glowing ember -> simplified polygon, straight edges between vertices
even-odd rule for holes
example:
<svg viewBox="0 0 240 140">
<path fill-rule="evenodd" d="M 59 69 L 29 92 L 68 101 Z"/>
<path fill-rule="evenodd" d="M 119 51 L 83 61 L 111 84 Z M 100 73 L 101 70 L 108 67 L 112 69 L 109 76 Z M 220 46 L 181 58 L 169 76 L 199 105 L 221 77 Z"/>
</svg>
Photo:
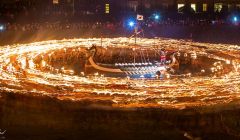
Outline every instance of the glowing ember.
<svg viewBox="0 0 240 140">
<path fill-rule="evenodd" d="M 57 98 L 61 100 L 69 100 L 80 101 L 84 100 L 93 101 L 112 101 L 112 105 L 118 107 L 160 107 L 181 108 L 191 106 L 202 106 L 239 101 L 240 97 L 240 46 L 189 42 L 181 40 L 163 39 L 144 39 L 138 40 L 138 44 L 145 48 L 152 49 L 153 44 L 175 50 L 193 53 L 190 57 L 197 59 L 198 55 L 205 55 L 210 58 L 225 62 L 233 67 L 232 71 L 220 76 L 215 75 L 207 76 L 195 76 L 191 77 L 191 73 L 185 74 L 186 77 L 170 78 L 170 74 L 166 76 L 169 78 L 162 80 L 137 79 L 123 78 L 112 78 L 96 73 L 95 75 L 86 77 L 84 72 L 78 75 L 74 75 L 75 71 L 62 66 L 57 68 L 50 64 L 51 60 L 58 56 L 64 57 L 67 53 L 76 56 L 79 52 L 84 53 L 92 44 L 115 47 L 129 47 L 129 43 L 134 43 L 134 40 L 130 40 L 126 38 L 103 39 L 103 43 L 100 39 L 77 39 L 39 42 L 28 44 L 6 46 L 2 46 L 0 50 L 0 75 L 1 85 L 0 90 L 7 92 L 15 92 L 34 95 L 45 95 Z M 216 73 L 224 67 L 221 63 L 216 62 L 210 69 L 212 73 Z M 205 69 L 200 68 L 200 73 L 206 73 Z"/>
</svg>

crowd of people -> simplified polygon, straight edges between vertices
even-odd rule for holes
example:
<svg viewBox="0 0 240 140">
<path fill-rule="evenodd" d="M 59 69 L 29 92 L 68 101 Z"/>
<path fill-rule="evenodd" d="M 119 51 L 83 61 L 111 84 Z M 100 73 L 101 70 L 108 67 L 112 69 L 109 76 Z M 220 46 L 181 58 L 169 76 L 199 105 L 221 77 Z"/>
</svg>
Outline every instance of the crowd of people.
<svg viewBox="0 0 240 140">
<path fill-rule="evenodd" d="M 11 23 L 13 24 L 8 23 L 5 25 L 5 29 L 8 30 L 25 31 L 43 30 L 60 30 L 71 29 L 76 30 L 83 29 L 87 29 L 108 28 L 112 28 L 110 27 L 114 25 L 111 23 L 98 23 L 100 22 L 92 23 L 87 23 L 83 22 L 79 23 L 64 23 L 56 22 L 54 23 L 47 22 L 43 23 L 31 23 L 25 24 Z"/>
<path fill-rule="evenodd" d="M 136 13 L 131 13 L 131 11 L 125 12 L 119 11 L 119 13 L 114 15 L 106 16 L 102 10 L 100 10 L 98 6 L 92 5 L 90 1 L 82 1 L 78 3 L 75 3 L 75 7 L 71 7 L 74 5 L 56 5 L 52 4 L 52 1 L 22 1 L 16 0 L 15 2 L 5 3 L 0 3 L 0 27 L 2 24 L 5 28 L 5 30 L 14 30 L 23 31 L 49 29 L 53 30 L 72 29 L 76 30 L 81 29 L 109 29 L 113 30 L 119 28 L 126 28 L 128 25 L 128 21 L 127 17 L 131 15 L 136 15 Z M 149 13 L 145 13 L 143 22 L 142 20 L 140 25 L 144 28 L 160 26 L 195 26 L 203 25 L 201 26 L 221 25 L 225 25 L 230 23 L 224 14 L 219 13 L 215 12 L 214 14 L 208 13 L 201 15 L 197 14 L 189 16 L 183 16 L 186 14 L 175 13 L 171 16 L 169 15 L 171 11 L 166 12 L 163 11 L 159 16 L 157 20 L 151 17 Z M 82 6 L 85 4 L 87 7 Z"/>
<path fill-rule="evenodd" d="M 123 28 L 130 29 L 130 28 L 127 22 L 121 21 L 119 22 L 52 22 L 32 23 L 21 24 L 19 23 L 11 23 L 1 24 L 4 26 L 4 30 L 9 31 L 26 31 L 45 30 L 64 30 L 71 29 L 75 30 L 88 29 L 107 29 L 112 30 L 119 29 Z M 148 28 L 162 26 L 204 26 L 221 25 L 225 25 L 230 23 L 220 20 L 211 21 L 209 20 L 175 20 L 167 19 L 169 20 L 159 21 L 160 22 L 148 21 L 144 22 L 142 21 L 138 22 L 141 24 L 139 26 L 143 28 Z"/>
<path fill-rule="evenodd" d="M 213 17 L 206 13 L 204 15 L 200 15 L 185 17 L 183 13 L 175 13 L 175 15 L 171 16 L 170 12 L 160 12 L 158 19 L 155 19 L 152 14 L 146 13 L 141 21 L 136 21 L 136 13 L 118 11 L 120 13 L 113 15 L 112 14 L 107 15 L 99 11 L 88 11 L 88 9 L 94 9 L 94 7 L 89 7 L 86 9 L 80 7 L 73 12 L 71 7 L 68 9 L 60 9 L 65 7 L 43 3 L 39 1 L 39 4 L 33 1 L 17 1 L 17 0 L 11 4 L 6 4 L 0 3 L 0 44 L 2 44 L 37 41 L 48 39 L 57 39 L 79 37 L 99 37 L 101 36 L 106 37 L 131 36 L 134 32 L 134 27 L 138 26 L 138 30 L 141 31 L 141 36 L 146 37 L 165 37 L 190 39 L 194 39 L 202 41 L 209 41 L 216 40 L 222 42 L 233 40 L 233 42 L 239 42 L 238 33 L 235 28 L 231 28 L 232 25 L 239 27 L 240 20 L 236 17 L 234 24 L 228 19 L 215 13 Z M 207 32 L 202 32 L 203 27 L 209 31 Z M 227 38 L 230 34 L 236 37 Z M 130 26 L 130 21 L 135 22 Z M 223 17 L 221 18 L 212 18 L 214 17 Z M 225 34 L 229 31 L 229 35 Z M 217 38 L 216 35 L 220 35 Z"/>
</svg>

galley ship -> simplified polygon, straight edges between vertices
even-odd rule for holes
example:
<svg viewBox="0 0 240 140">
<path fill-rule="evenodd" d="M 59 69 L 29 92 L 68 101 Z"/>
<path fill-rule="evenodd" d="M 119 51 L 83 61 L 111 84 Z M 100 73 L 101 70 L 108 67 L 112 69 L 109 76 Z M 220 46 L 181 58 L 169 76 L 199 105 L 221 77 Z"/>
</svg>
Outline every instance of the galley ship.
<svg viewBox="0 0 240 140">
<path fill-rule="evenodd" d="M 85 65 L 85 73 L 90 74 L 99 73 L 107 76 L 116 77 L 120 77 L 143 78 L 154 78 L 170 73 L 174 71 L 173 67 L 178 63 L 175 57 L 175 52 L 171 50 L 168 50 L 138 46 L 134 45 L 135 46 L 119 47 L 109 47 L 105 48 L 100 46 L 93 46 L 89 50 L 89 55 L 87 61 Z"/>
</svg>

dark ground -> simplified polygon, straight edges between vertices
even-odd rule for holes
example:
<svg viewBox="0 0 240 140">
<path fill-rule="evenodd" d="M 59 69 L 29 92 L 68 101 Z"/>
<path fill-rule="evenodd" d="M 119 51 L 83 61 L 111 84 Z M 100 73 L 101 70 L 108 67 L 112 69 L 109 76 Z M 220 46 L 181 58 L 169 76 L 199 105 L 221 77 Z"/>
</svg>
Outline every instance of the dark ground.
<svg viewBox="0 0 240 140">
<path fill-rule="evenodd" d="M 109 107 L 91 107 L 91 103 L 86 101 L 82 102 L 61 101 L 47 97 L 35 97 L 9 93 L 3 93 L 0 99 L 0 124 L 1 128 L 7 130 L 5 135 L 6 139 L 42 140 L 43 139 L 51 140 L 84 139 L 115 139 L 119 140 L 138 139 L 142 140 L 157 139 L 200 139 L 207 140 L 220 139 L 224 140 L 229 139 L 240 139 L 239 135 L 240 129 L 240 109 L 229 105 L 228 106 L 202 107 L 191 108 L 182 110 L 168 109 L 148 109 L 144 108 L 134 109 L 113 109 Z"/>
</svg>

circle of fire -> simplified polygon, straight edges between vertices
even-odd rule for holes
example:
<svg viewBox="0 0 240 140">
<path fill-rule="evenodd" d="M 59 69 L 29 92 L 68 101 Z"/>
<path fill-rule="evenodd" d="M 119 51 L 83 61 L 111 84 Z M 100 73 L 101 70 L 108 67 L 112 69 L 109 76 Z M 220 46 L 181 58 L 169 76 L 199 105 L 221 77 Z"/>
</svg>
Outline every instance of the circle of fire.
<svg viewBox="0 0 240 140">
<path fill-rule="evenodd" d="M 240 100 L 240 46 L 234 45 L 218 44 L 200 43 L 188 41 L 158 38 L 159 39 L 142 39 L 137 42 L 142 46 L 151 48 L 152 44 L 168 47 L 177 50 L 194 51 L 199 55 L 203 54 L 232 65 L 233 67 L 232 71 L 226 74 L 219 76 L 201 76 L 182 78 L 167 79 L 161 80 L 131 79 L 127 78 L 115 78 L 96 75 L 94 76 L 84 76 L 84 72 L 80 75 L 74 75 L 74 70 L 56 69 L 47 61 L 58 55 L 63 55 L 71 53 L 71 55 L 82 53 L 93 44 L 105 46 L 123 46 L 128 47 L 128 43 L 134 43 L 134 40 L 126 38 L 104 38 L 103 40 L 95 38 L 90 39 L 80 39 L 58 40 L 38 42 L 27 44 L 22 44 L 3 46 L 0 49 L 0 79 L 1 83 L 0 88 L 1 92 L 9 92 L 33 95 L 44 95 L 63 100 L 102 102 L 104 101 L 111 102 L 111 106 L 122 107 L 155 107 L 178 108 L 182 108 L 190 106 L 203 106 L 234 102 Z M 35 61 L 40 57 L 40 61 Z M 46 72 L 46 68 L 51 70 Z M 213 66 L 212 70 L 217 69 Z M 212 51 L 216 52 L 213 55 Z"/>
</svg>

